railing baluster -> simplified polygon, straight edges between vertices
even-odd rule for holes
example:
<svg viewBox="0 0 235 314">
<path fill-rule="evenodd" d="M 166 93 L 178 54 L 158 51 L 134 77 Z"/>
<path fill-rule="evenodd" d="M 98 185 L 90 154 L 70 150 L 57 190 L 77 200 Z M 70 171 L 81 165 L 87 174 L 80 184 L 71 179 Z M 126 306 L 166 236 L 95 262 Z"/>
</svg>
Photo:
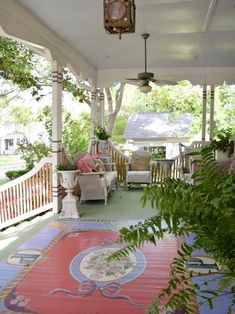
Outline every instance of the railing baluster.
<svg viewBox="0 0 235 314">
<path fill-rule="evenodd" d="M 21 220 L 29 217 L 52 208 L 52 202 L 51 183 L 52 173 L 51 158 L 44 158 L 36 167 L 26 174 L 12 181 L 5 184 L 0 187 L 0 228 L 6 227 Z"/>
</svg>

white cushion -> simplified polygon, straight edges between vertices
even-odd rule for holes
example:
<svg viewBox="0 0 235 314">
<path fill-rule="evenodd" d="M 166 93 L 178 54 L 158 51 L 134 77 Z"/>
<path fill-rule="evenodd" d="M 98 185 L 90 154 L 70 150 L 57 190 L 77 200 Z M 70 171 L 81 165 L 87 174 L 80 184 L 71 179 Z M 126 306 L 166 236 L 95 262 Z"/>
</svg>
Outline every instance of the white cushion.
<svg viewBox="0 0 235 314">
<path fill-rule="evenodd" d="M 129 171 L 127 174 L 127 182 L 134 183 L 151 183 L 151 175 L 150 171 Z"/>
</svg>

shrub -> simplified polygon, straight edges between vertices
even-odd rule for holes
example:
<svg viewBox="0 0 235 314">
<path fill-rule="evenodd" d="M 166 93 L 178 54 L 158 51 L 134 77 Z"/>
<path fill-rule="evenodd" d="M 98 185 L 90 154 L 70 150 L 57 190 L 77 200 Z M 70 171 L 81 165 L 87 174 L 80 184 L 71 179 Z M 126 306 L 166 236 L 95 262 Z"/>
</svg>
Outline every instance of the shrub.
<svg viewBox="0 0 235 314">
<path fill-rule="evenodd" d="M 77 168 L 75 164 L 71 163 L 67 162 L 69 163 L 62 163 L 57 166 L 57 171 L 68 171 L 77 170 Z"/>
<path fill-rule="evenodd" d="M 30 171 L 30 168 L 25 168 L 27 169 L 18 170 L 14 170 L 8 171 L 5 173 L 7 177 L 11 180 L 15 179 L 25 174 Z"/>
<path fill-rule="evenodd" d="M 39 162 L 43 157 L 45 157 L 49 156 L 51 152 L 51 148 L 46 145 L 45 143 L 37 141 L 33 143 L 29 143 L 26 139 L 26 142 L 18 146 L 18 150 L 22 153 L 22 157 L 21 157 L 26 163 L 27 167 L 33 168 L 35 164 Z"/>
</svg>

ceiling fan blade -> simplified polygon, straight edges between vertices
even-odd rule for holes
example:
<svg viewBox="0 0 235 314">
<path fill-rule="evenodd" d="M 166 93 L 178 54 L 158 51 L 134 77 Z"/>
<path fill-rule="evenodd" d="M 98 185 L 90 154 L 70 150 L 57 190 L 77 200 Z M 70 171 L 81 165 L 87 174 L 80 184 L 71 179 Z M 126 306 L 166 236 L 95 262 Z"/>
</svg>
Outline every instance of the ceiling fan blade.
<svg viewBox="0 0 235 314">
<path fill-rule="evenodd" d="M 133 86 L 137 86 L 138 87 L 140 83 L 140 81 L 136 80 L 125 80 L 125 83 Z"/>
<path fill-rule="evenodd" d="M 179 84 L 177 83 L 179 82 L 175 81 L 160 79 L 153 79 L 155 78 L 151 79 L 151 81 L 157 85 L 163 86 L 164 85 L 174 85 L 172 86 Z"/>
<path fill-rule="evenodd" d="M 137 78 L 128 78 L 126 79 L 124 80 L 126 81 L 130 81 L 138 82 L 142 81 Z"/>
</svg>

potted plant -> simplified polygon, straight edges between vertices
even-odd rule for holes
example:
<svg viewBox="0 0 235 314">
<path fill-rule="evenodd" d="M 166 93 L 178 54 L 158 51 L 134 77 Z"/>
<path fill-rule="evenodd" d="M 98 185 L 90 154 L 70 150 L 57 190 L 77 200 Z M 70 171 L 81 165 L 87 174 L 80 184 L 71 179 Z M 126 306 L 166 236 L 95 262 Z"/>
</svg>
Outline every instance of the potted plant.
<svg viewBox="0 0 235 314">
<path fill-rule="evenodd" d="M 108 143 L 108 139 L 111 137 L 109 133 L 107 132 L 106 128 L 99 125 L 96 125 L 94 131 L 94 133 L 96 137 L 99 141 L 99 151 L 103 153 L 109 152 L 108 151 L 108 147 L 109 147 Z"/>
<path fill-rule="evenodd" d="M 78 210 L 78 197 L 74 195 L 73 196 L 74 189 L 78 181 L 78 176 L 79 170 L 76 169 L 76 165 L 74 163 L 70 162 L 65 162 L 67 163 L 61 163 L 57 166 L 57 170 L 59 174 L 60 180 L 61 185 L 63 186 L 67 195 L 63 198 L 62 203 L 62 210 L 60 216 L 60 218 L 77 218 L 79 217 Z"/>
<path fill-rule="evenodd" d="M 230 158 L 233 155 L 234 151 L 234 141 L 232 140 L 233 132 L 231 128 L 226 128 L 228 129 L 221 129 L 215 133 L 215 139 L 211 142 L 210 146 L 214 151 L 215 149 L 215 155 L 217 160 L 221 160 Z"/>
</svg>

